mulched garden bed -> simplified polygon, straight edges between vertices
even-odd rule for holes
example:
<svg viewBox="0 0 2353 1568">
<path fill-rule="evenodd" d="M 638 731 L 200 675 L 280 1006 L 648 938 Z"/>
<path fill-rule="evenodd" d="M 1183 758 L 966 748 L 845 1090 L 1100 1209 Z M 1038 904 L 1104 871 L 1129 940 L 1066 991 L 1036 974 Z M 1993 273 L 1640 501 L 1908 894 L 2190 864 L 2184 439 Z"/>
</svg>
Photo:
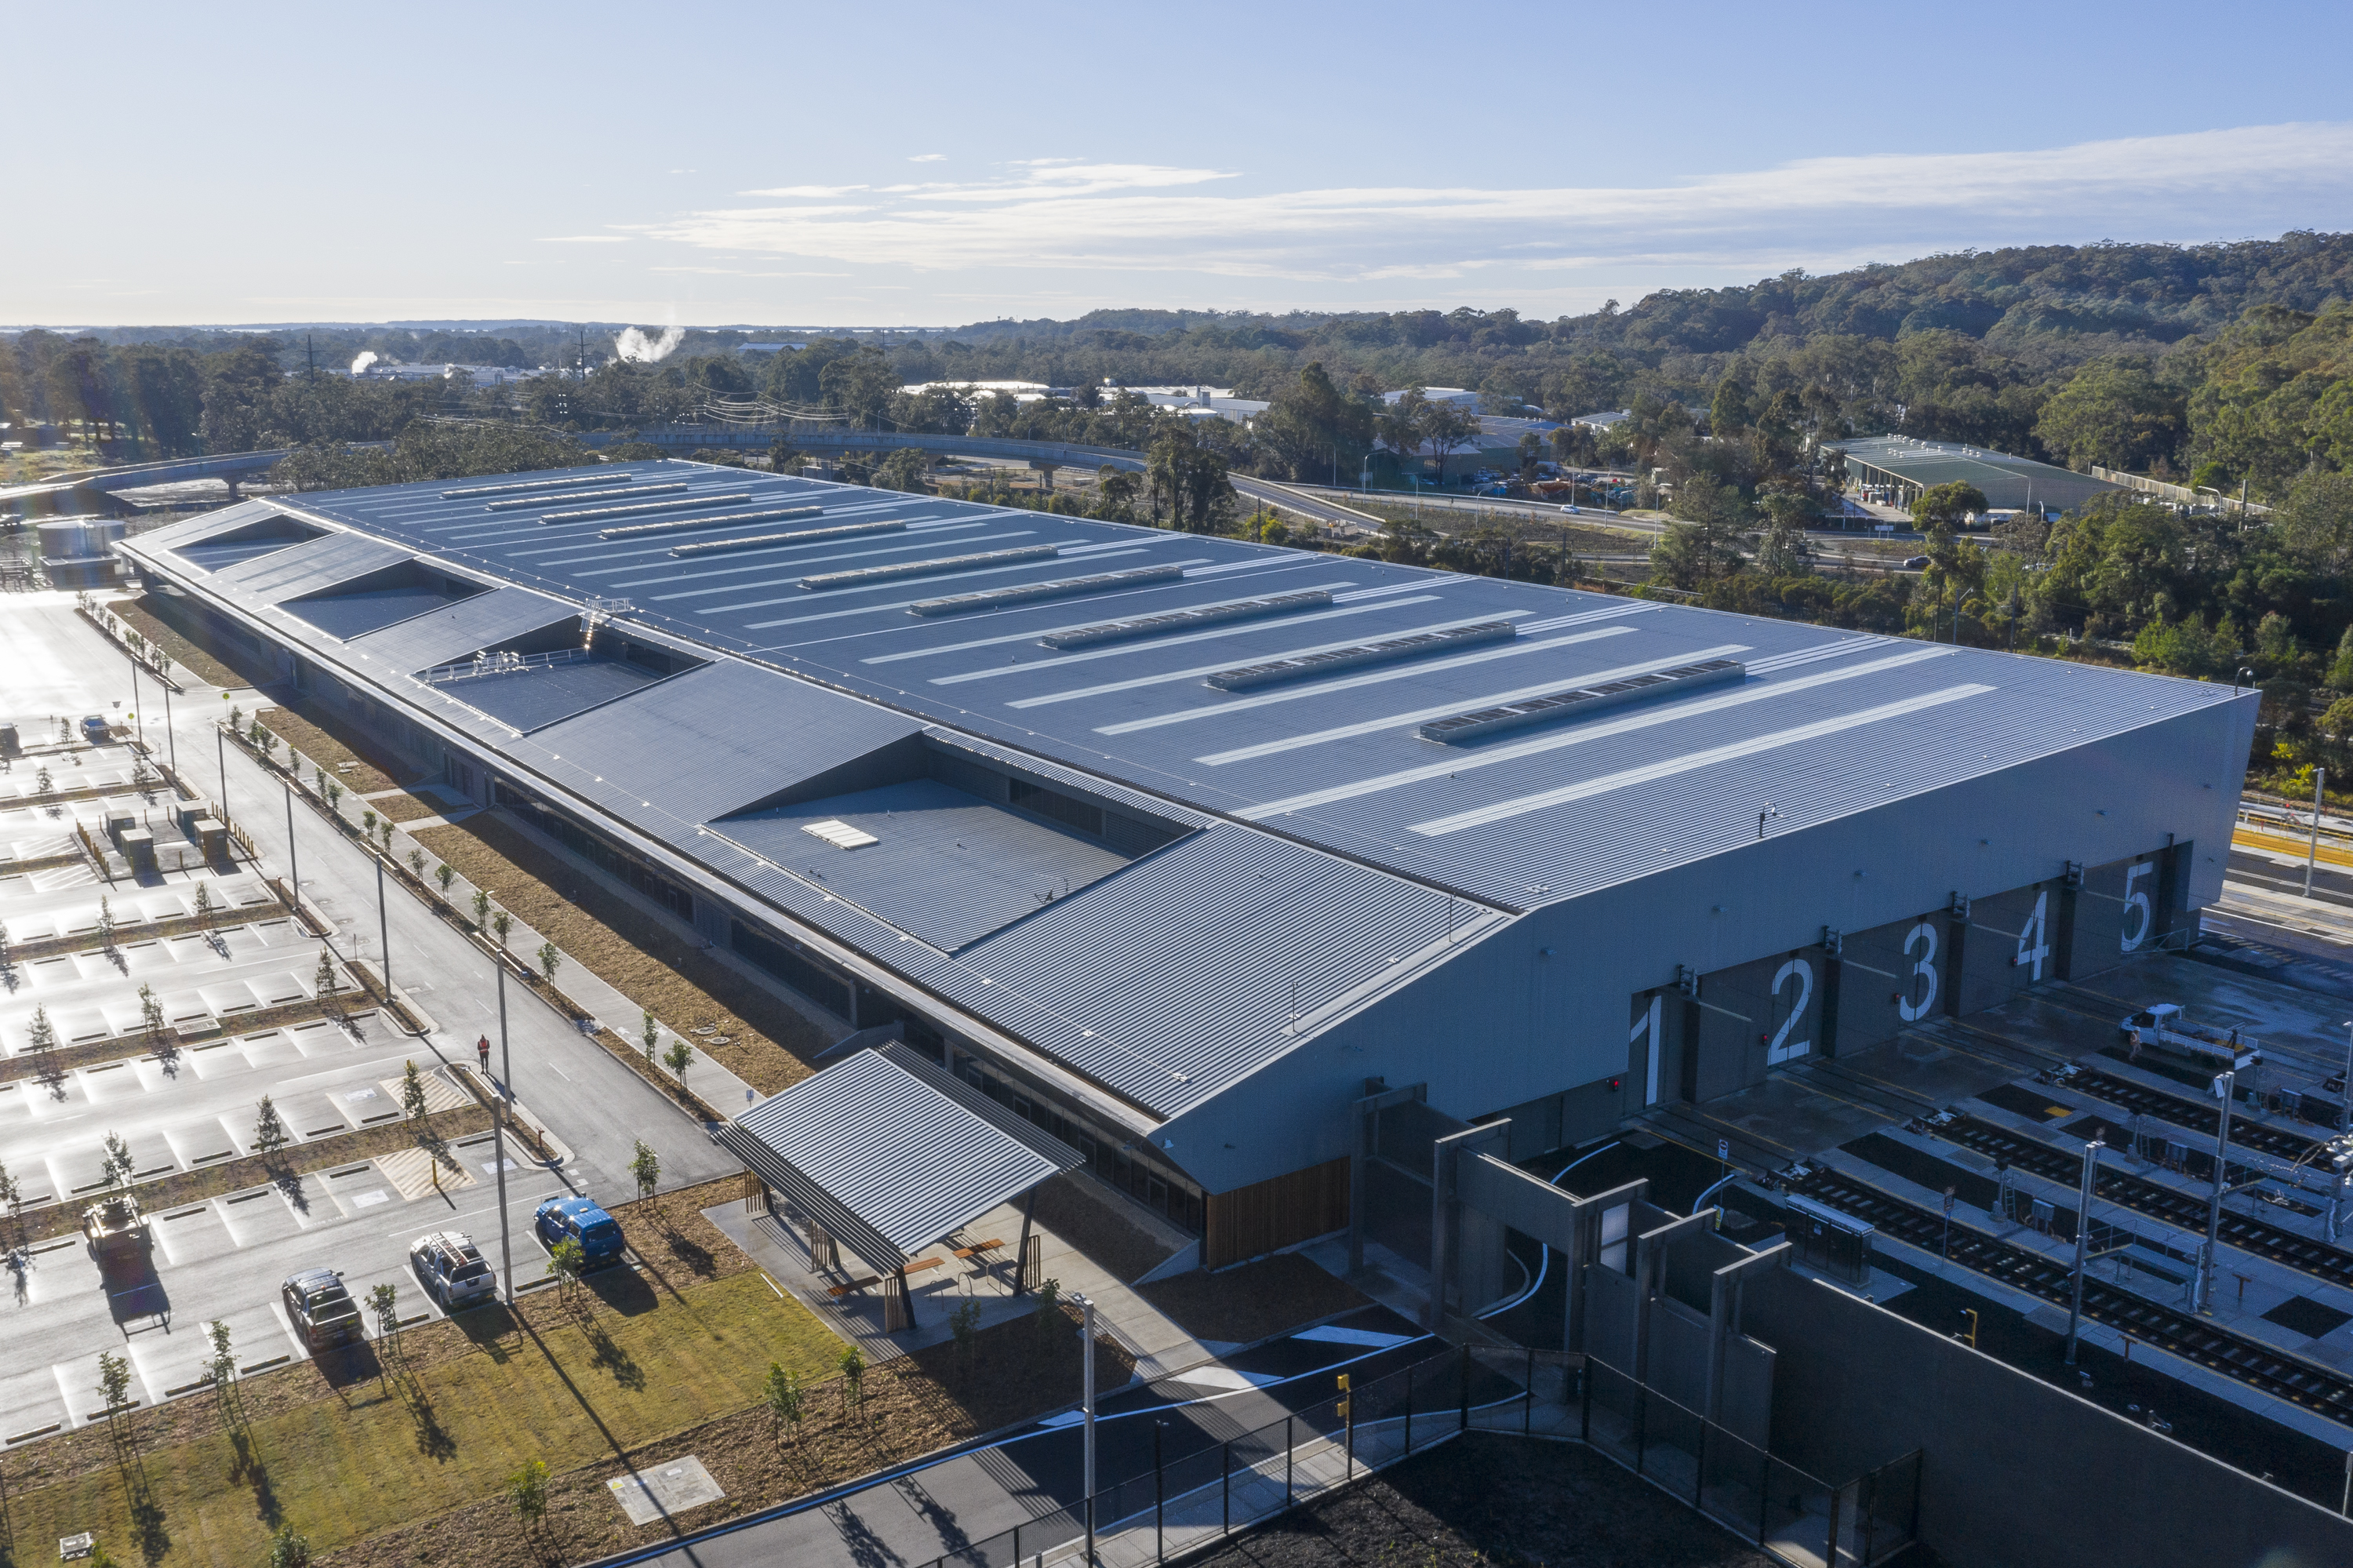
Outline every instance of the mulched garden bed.
<svg viewBox="0 0 2353 1568">
<path fill-rule="evenodd" d="M 291 705 L 269 707 L 247 717 L 248 726 L 255 720 L 316 767 L 322 768 L 351 794 L 369 794 L 419 781 L 422 776 L 312 700 L 299 697 Z"/>
</svg>

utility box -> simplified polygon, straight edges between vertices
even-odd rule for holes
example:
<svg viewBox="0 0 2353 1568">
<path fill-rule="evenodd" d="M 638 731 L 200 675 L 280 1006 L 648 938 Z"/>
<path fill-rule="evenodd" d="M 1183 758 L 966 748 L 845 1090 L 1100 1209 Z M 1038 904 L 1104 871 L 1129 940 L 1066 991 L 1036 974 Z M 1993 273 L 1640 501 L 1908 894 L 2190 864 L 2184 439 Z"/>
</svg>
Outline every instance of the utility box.
<svg viewBox="0 0 2353 1568">
<path fill-rule="evenodd" d="M 193 840 L 196 835 L 195 822 L 211 818 L 209 803 L 202 800 L 182 800 L 174 801 L 171 808 L 171 815 L 174 824 Z"/>
<path fill-rule="evenodd" d="M 152 830 L 133 826 L 123 829 L 117 838 L 118 846 L 128 861 L 133 875 L 154 874 L 157 871 L 155 845 Z"/>
<path fill-rule="evenodd" d="M 1800 1260 L 1809 1266 L 1834 1279 L 1860 1287 L 1869 1285 L 1875 1230 L 1870 1224 L 1792 1193 L 1785 1198 L 1788 1218 L 1788 1235 L 1797 1245 Z"/>
<path fill-rule="evenodd" d="M 225 864 L 229 861 L 228 832 L 226 825 L 210 817 L 199 817 L 192 823 L 189 832 L 199 846 L 207 863 Z"/>
<path fill-rule="evenodd" d="M 137 813 L 129 807 L 109 803 L 103 809 L 103 830 L 105 837 L 120 850 L 123 847 L 122 834 L 137 825 Z"/>
<path fill-rule="evenodd" d="M 22 750 L 16 727 L 12 724 L 0 724 L 0 757 L 13 757 L 21 754 Z"/>
</svg>

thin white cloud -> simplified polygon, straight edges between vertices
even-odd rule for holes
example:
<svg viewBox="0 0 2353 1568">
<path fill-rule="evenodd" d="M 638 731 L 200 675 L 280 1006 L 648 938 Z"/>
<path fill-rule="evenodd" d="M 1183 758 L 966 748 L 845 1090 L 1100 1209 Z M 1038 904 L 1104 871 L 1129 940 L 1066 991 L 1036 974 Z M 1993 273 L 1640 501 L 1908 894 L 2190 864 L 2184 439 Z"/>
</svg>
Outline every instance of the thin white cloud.
<svg viewBox="0 0 2353 1568">
<path fill-rule="evenodd" d="M 746 196 L 782 198 L 825 198 L 838 196 L 871 188 L 863 185 L 793 185 L 749 190 L 740 193 Z"/>
<path fill-rule="evenodd" d="M 540 237 L 537 242 L 543 243 L 578 244 L 626 243 L 628 237 L 618 235 Z"/>
<path fill-rule="evenodd" d="M 2302 123 L 2116 140 L 2041 150 L 1826 157 L 1652 187 L 1216 189 L 1240 176 L 1213 169 L 1040 159 L 1016 165 L 1009 178 L 871 190 L 861 207 L 747 207 L 699 211 L 634 231 L 697 248 L 936 271 L 999 268 L 1107 270 L 1330 283 L 1458 277 L 1469 269 L 1587 270 L 1675 258 L 1691 266 L 1744 265 L 1759 255 L 1901 257 L 1951 245 L 2115 236 L 2192 239 L 2353 225 L 2353 123 Z M 798 186 L 759 195 L 823 196 L 860 187 Z"/>
<path fill-rule="evenodd" d="M 911 155 L 906 161 L 913 163 L 931 163 L 946 161 L 946 154 L 939 153 L 932 153 L 923 154 Z"/>
</svg>

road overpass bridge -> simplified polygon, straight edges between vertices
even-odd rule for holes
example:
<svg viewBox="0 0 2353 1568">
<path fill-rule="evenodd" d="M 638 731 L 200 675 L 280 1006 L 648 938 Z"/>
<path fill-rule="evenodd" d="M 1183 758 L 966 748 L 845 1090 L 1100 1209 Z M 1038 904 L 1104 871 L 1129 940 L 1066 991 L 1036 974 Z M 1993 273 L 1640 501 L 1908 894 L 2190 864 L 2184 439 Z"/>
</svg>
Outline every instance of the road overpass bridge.
<svg viewBox="0 0 2353 1568">
<path fill-rule="evenodd" d="M 155 485 L 216 479 L 227 481 L 233 500 L 238 483 L 268 471 L 290 454 L 290 448 L 175 459 L 60 473 L 36 483 L 0 488 L 0 513 L 20 512 L 29 518 L 91 513 L 132 511 L 138 509 L 119 497 L 121 492 Z"/>
</svg>

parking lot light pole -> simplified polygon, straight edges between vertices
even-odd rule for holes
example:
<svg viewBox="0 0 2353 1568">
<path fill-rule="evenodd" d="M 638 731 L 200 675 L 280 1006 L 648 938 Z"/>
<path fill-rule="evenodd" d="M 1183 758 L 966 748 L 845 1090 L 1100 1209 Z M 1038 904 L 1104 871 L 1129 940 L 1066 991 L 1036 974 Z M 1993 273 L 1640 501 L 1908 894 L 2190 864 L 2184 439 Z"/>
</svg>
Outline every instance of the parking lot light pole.
<svg viewBox="0 0 2353 1568">
<path fill-rule="evenodd" d="M 386 1005 L 390 1005 L 392 980 L 389 959 L 388 927 L 385 899 L 384 857 L 380 855 L 376 857 L 375 872 L 379 907 L 380 962 L 381 974 L 385 988 Z"/>
<path fill-rule="evenodd" d="M 289 890 L 294 901 L 296 915 L 300 916 L 299 867 L 299 851 L 295 840 L 295 825 L 290 778 L 281 779 L 285 791 L 290 861 Z"/>
<path fill-rule="evenodd" d="M 508 1040 L 506 999 L 503 965 L 494 965 L 498 975 L 498 1000 L 501 1036 L 502 1078 L 500 1085 L 491 1086 L 494 1123 L 494 1161 L 501 1234 L 501 1264 L 506 1303 L 511 1308 L 514 1302 L 512 1264 L 511 1230 L 506 1192 L 506 1161 L 503 1139 L 504 1075 L 508 1069 L 507 1044 Z"/>
<path fill-rule="evenodd" d="M 176 780 L 177 768 L 176 757 L 176 736 L 172 726 L 171 689 L 168 683 L 163 683 L 164 698 L 166 713 L 166 732 L 168 758 Z M 163 680 L 159 674 L 159 683 Z"/>
<path fill-rule="evenodd" d="M 2327 771 L 2325 768 L 2316 768 L 2315 776 L 2316 779 L 2313 815 L 2308 843 L 2307 865 L 2304 881 L 2303 896 L 2311 898 L 2316 856 L 2317 837 L 2324 801 L 2324 794 Z"/>
<path fill-rule="evenodd" d="M 227 789 L 225 750 L 227 729 L 226 723 L 216 724 L 216 757 L 220 776 L 219 819 L 225 827 L 231 821 L 227 802 Z"/>
</svg>

